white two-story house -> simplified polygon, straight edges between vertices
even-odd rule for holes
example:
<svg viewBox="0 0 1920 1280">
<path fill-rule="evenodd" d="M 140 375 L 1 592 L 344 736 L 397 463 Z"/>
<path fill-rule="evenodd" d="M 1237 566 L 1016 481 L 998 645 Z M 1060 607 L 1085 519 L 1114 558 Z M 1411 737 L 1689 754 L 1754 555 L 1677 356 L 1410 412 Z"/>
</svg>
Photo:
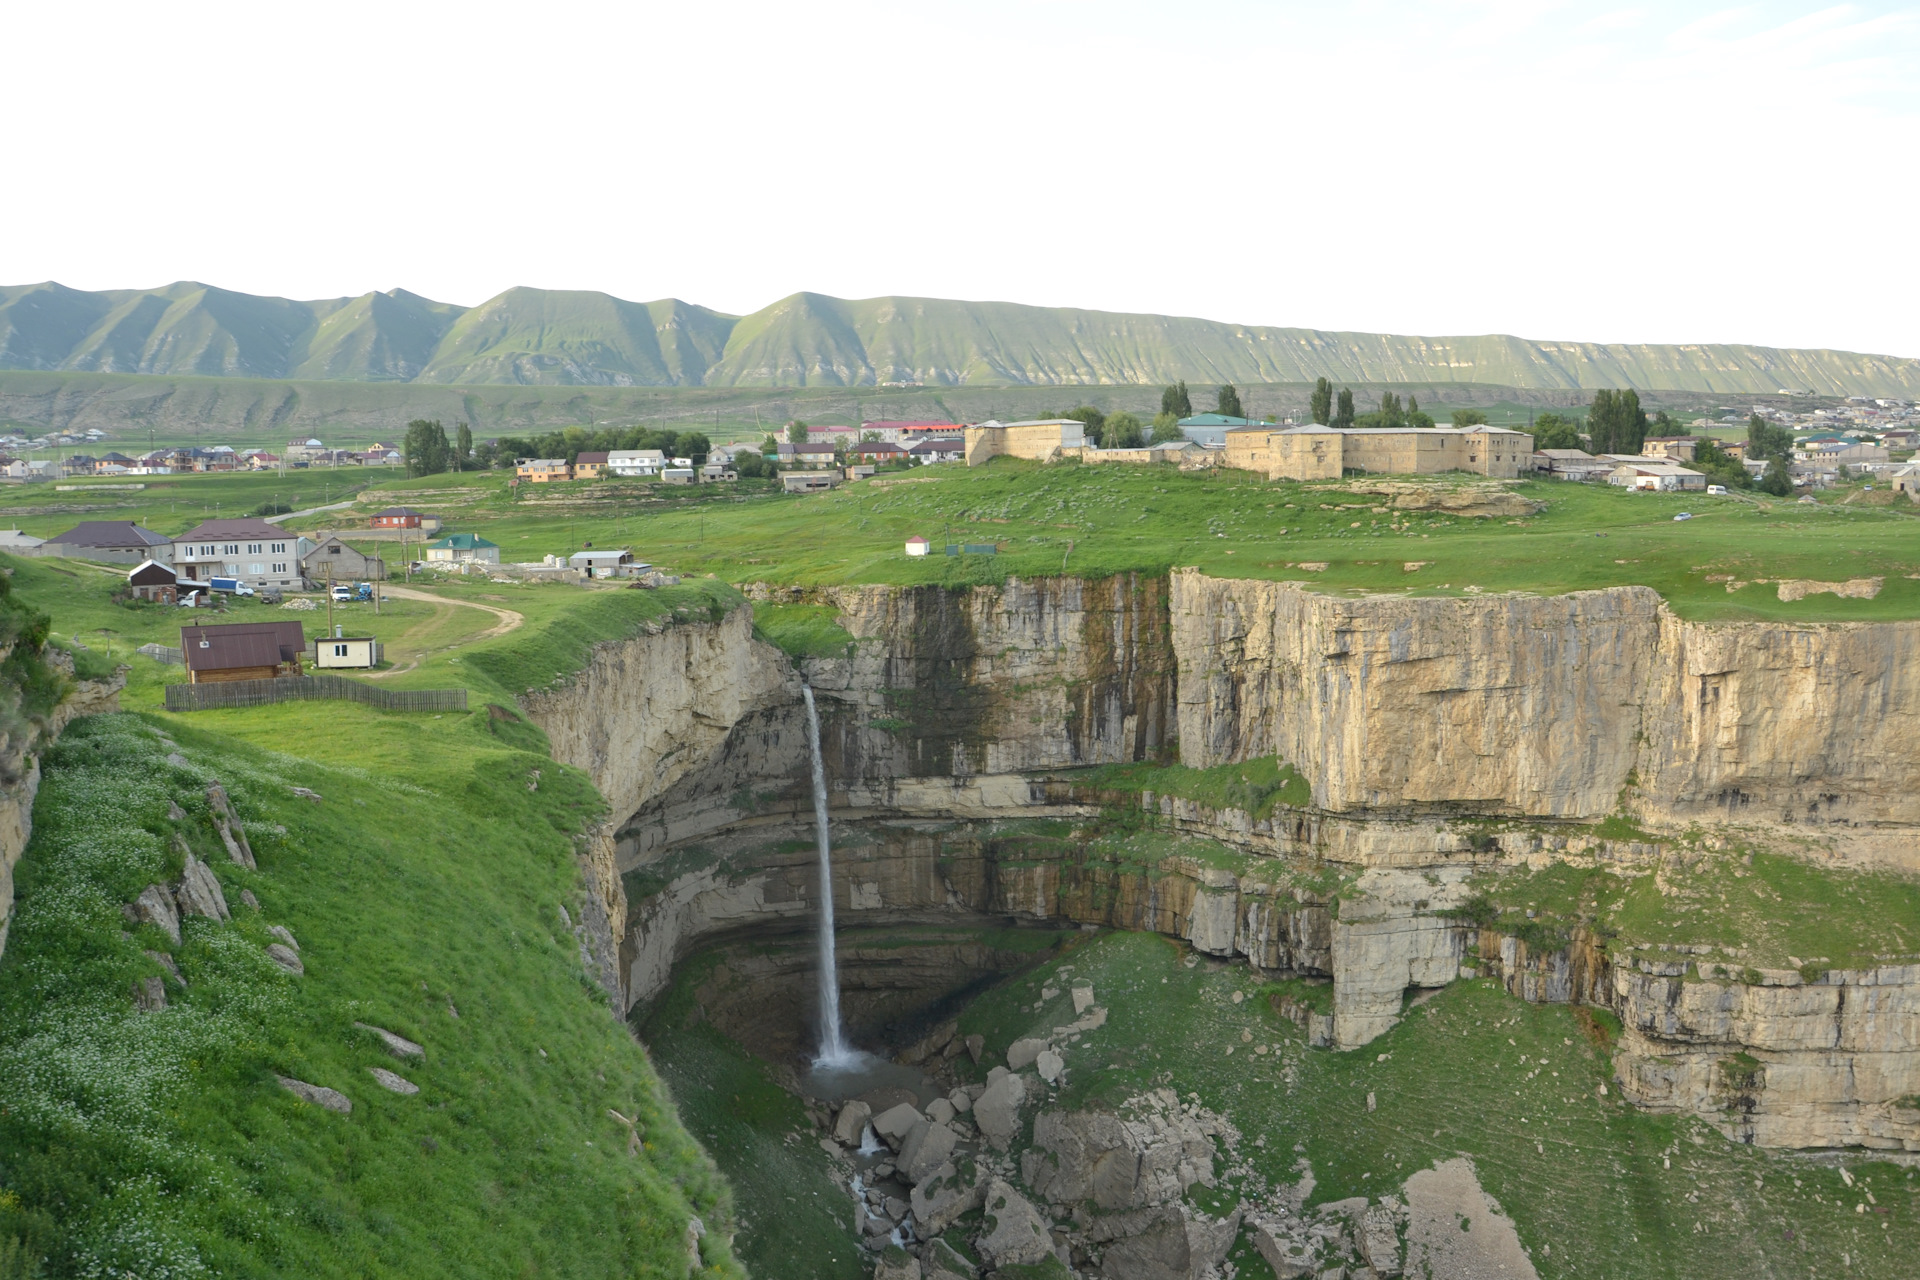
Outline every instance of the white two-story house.
<svg viewBox="0 0 1920 1280">
<path fill-rule="evenodd" d="M 175 537 L 173 544 L 173 562 L 179 583 L 208 581 L 215 577 L 234 577 L 255 588 L 270 586 L 296 591 L 302 589 L 301 562 L 315 545 L 311 540 L 291 533 L 259 517 L 209 520 Z"/>
</svg>

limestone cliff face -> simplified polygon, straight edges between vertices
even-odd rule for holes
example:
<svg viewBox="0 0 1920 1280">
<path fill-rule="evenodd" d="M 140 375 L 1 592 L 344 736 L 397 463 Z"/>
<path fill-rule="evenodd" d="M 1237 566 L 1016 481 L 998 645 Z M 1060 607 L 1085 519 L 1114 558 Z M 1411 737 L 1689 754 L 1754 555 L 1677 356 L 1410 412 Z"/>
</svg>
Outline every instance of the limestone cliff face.
<svg viewBox="0 0 1920 1280">
<path fill-rule="evenodd" d="M 1839 829 L 1855 843 L 1878 844 L 1890 860 L 1920 867 L 1920 732 L 1920 623 L 1806 625 L 1686 623 L 1662 613 L 1659 658 L 1644 706 L 1647 743 L 1640 756 L 1641 786 L 1652 806 L 1677 820 L 1721 818 Z"/>
<path fill-rule="evenodd" d="M 1277 753 L 1311 778 L 1315 806 L 1335 811 L 1461 806 L 1548 816 L 1587 816 L 1609 812 L 1633 762 L 1640 709 L 1659 635 L 1659 599 L 1650 589 L 1631 588 L 1546 598 L 1514 597 L 1481 600 L 1343 599 L 1310 593 L 1293 584 L 1224 580 L 1184 572 L 1173 577 L 1173 644 L 1179 659 L 1179 732 L 1183 762 L 1198 768 Z"/>
<path fill-rule="evenodd" d="M 78 681 L 65 699 L 55 707 L 45 723 L 8 742 L 6 775 L 14 780 L 0 787 L 0 954 L 4 954 L 14 899 L 13 871 L 32 833 L 32 811 L 40 779 L 38 752 L 58 738 L 65 726 L 81 716 L 118 711 L 118 697 L 125 684 L 124 675 L 116 675 L 108 681 Z"/>
<path fill-rule="evenodd" d="M 842 738 L 839 776 L 969 776 L 1158 758 L 1172 747 L 1174 663 L 1167 623 L 1167 581 L 1157 576 L 1123 575 L 1097 581 L 1063 578 L 954 590 L 935 587 L 845 587 L 821 593 L 839 612 L 841 625 L 860 642 L 850 659 L 810 659 L 805 665 L 814 688 L 835 697 L 850 717 Z"/>
<path fill-rule="evenodd" d="M 602 942 L 625 938 L 628 906 L 619 884 L 614 830 L 627 817 L 695 770 L 707 765 L 742 721 L 765 705 L 786 703 L 799 695 L 791 670 L 779 651 L 752 636 L 751 610 L 743 605 L 716 622 L 684 622 L 652 627 L 627 639 L 597 644 L 585 669 L 563 688 L 522 696 L 521 707 L 548 734 L 554 758 L 585 770 L 610 806 L 612 820 L 588 838 L 580 860 L 590 893 L 583 906 L 583 939 L 604 982 L 618 973 L 618 964 Z"/>
<path fill-rule="evenodd" d="M 1310 777 L 1315 807 L 1334 813 L 1392 815 L 1429 810 L 1592 820 L 1612 812 L 1631 785 L 1635 807 L 1649 820 L 1682 822 L 1721 815 L 1743 821 L 1820 827 L 1867 855 L 1920 868 L 1920 735 L 1909 732 L 1920 713 L 1920 623 L 1705 625 L 1680 621 L 1646 588 L 1472 599 L 1333 599 L 1290 584 L 1214 579 L 1189 571 L 1172 578 L 1171 625 L 1178 675 L 1180 753 L 1197 768 L 1277 753 Z"/>
<path fill-rule="evenodd" d="M 519 701 L 529 717 L 548 734 L 554 758 L 587 771 L 614 814 L 628 815 L 708 759 L 746 714 L 770 703 L 797 700 L 798 690 L 783 654 L 753 637 L 750 607 L 732 609 L 720 622 L 682 622 L 651 629 L 627 639 L 596 644 L 588 664 L 565 688 L 524 695 Z"/>
</svg>

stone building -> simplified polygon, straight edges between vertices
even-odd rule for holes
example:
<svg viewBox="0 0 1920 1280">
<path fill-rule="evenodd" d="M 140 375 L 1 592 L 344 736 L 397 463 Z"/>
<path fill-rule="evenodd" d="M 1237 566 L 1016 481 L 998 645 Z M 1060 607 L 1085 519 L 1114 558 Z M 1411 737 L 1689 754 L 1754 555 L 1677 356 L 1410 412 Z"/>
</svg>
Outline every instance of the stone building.
<svg viewBox="0 0 1920 1280">
<path fill-rule="evenodd" d="M 968 466 L 980 465 L 994 457 L 1003 455 L 1045 462 L 1057 460 L 1084 447 L 1084 424 L 1076 419 L 1022 421 L 1008 424 L 991 422 L 965 428 L 965 455 Z"/>
<path fill-rule="evenodd" d="M 1316 480 L 1337 479 L 1347 471 L 1393 474 L 1434 474 L 1463 471 L 1499 478 L 1518 478 L 1530 470 L 1533 440 L 1528 433 L 1491 426 L 1415 428 L 1334 428 L 1315 424 L 1301 427 L 1249 427 L 1226 433 L 1225 462 L 1230 466 L 1261 472 L 1270 479 Z"/>
</svg>

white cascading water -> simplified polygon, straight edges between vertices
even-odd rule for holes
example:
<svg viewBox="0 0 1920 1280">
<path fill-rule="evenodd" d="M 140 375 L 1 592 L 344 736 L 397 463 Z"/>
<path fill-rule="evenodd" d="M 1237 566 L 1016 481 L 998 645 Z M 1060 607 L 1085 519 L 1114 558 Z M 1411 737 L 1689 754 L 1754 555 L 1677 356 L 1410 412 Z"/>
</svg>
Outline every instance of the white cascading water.
<svg viewBox="0 0 1920 1280">
<path fill-rule="evenodd" d="M 861 1057 L 846 1044 L 841 1026 L 835 936 L 835 925 L 827 792 L 816 707 L 811 687 L 801 683 L 806 709 L 818 851 L 820 912 L 819 929 L 819 1002 L 821 1019 L 819 1048 L 814 1067 L 837 1068 L 855 1065 Z"/>
</svg>

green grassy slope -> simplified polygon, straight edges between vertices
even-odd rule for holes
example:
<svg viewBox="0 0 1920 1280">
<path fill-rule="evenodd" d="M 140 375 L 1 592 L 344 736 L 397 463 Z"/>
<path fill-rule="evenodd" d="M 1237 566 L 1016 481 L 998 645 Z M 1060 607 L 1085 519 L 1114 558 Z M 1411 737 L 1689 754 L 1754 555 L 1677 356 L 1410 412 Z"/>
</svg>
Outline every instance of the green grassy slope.
<svg viewBox="0 0 1920 1280">
<path fill-rule="evenodd" d="M 701 382 L 725 342 L 732 319 L 673 300 L 653 303 L 631 303 L 602 293 L 515 288 L 461 314 L 419 376 L 427 382 L 598 385 L 625 383 L 664 385 Z"/>
<path fill-rule="evenodd" d="M 49 755 L 11 941 L 0 974 L 0 1237 L 25 1238 L 54 1275 L 457 1276 L 642 1276 L 684 1274 L 689 1216 L 711 1224 L 708 1261 L 726 1275 L 729 1206 L 723 1184 L 679 1124 L 644 1055 L 582 976 L 577 944 L 559 914 L 575 897 L 572 836 L 600 807 L 586 779 L 538 755 L 515 752 L 464 718 L 384 717 L 336 704 L 300 704 L 165 723 L 186 763 L 173 762 L 152 721 L 127 715 L 80 721 Z M 231 923 L 190 920 L 177 948 L 150 925 L 129 930 L 118 905 L 177 870 L 176 831 L 215 869 L 236 917 Z M 254 873 L 227 862 L 206 817 L 205 785 L 216 776 L 233 794 L 261 867 Z M 140 976 L 161 972 L 146 950 L 171 950 L 185 979 L 163 1012 L 134 1013 L 128 991 Z M 303 1103 L 275 1083 L 278 1074 L 337 1088 L 355 1103 L 346 1117 Z M 287 926 L 300 942 L 305 976 L 287 976 L 266 958 L 267 925 Z M 394 1060 L 355 1021 L 384 1026 L 427 1046 L 423 1062 Z M 370 1067 L 392 1068 L 421 1089 L 401 1097 L 376 1086 Z M 635 1155 L 616 1111 L 639 1120 L 645 1145 Z M 265 740 L 255 746 L 220 731 L 245 726 Z M 243 887 L 259 896 L 259 914 L 241 904 Z M 294 784 L 319 792 L 321 803 L 294 796 Z"/>
<path fill-rule="evenodd" d="M 49 1259 L 49 1274 L 364 1276 L 646 1276 L 684 1274 L 687 1219 L 697 1213 L 712 1230 L 705 1259 L 715 1274 L 740 1274 L 726 1247 L 733 1210 L 724 1184 L 685 1130 L 645 1055 L 587 980 L 561 909 L 577 910 L 576 838 L 603 807 L 585 776 L 551 761 L 539 730 L 486 709 L 578 667 L 590 646 L 654 620 L 709 617 L 739 600 L 722 582 L 647 592 L 485 586 L 527 619 L 517 632 L 449 649 L 493 616 L 447 605 L 394 601 L 380 619 L 352 618 L 398 638 L 424 627 L 419 666 L 393 683 L 472 690 L 470 714 L 400 715 L 344 703 L 299 703 L 180 717 L 158 712 L 163 684 L 181 671 L 134 657 L 123 704 L 144 712 L 79 722 L 48 756 L 8 951 L 0 961 L 0 1248 L 18 1238 Z M 83 640 L 83 674 L 147 638 L 178 644 L 179 610 L 112 604 L 118 574 L 54 561 L 7 561 L 14 600 L 53 613 L 57 641 Z M 224 882 L 234 923 L 191 922 L 178 949 L 119 914 L 145 884 L 177 874 L 176 830 Z M 260 871 L 228 863 L 206 818 L 205 785 L 218 776 L 247 822 Z M 144 950 L 172 950 L 187 981 L 163 1013 L 135 1014 L 130 984 L 157 969 Z M 278 1073 L 340 1089 L 356 1104 L 346 1118 L 300 1103 L 274 1083 Z M 267 924 L 286 925 L 301 943 L 305 977 L 285 976 L 264 957 Z M 353 1021 L 382 1025 L 428 1046 L 424 1064 L 389 1059 Z M 390 1067 L 422 1087 L 414 1098 L 386 1094 L 367 1071 Z M 644 1145 L 633 1155 L 617 1112 L 639 1120 Z M 317 620 L 252 605 L 235 616 Z M 260 897 L 262 915 L 240 906 L 242 888 Z"/>
<path fill-rule="evenodd" d="M 84 293 L 52 284 L 0 289 L 0 367 L 256 377 L 420 378 L 432 382 L 690 385 L 870 385 L 881 382 L 1042 384 L 1292 383 L 1324 376 L 1346 382 L 1471 382 L 1558 388 L 1620 387 L 1747 393 L 1909 394 L 1920 387 L 1920 360 L 1879 355 L 1732 344 L 1674 345 L 1537 341 L 1505 335 L 1425 337 L 1243 325 L 1202 319 L 912 297 L 848 300 L 801 292 L 740 319 L 681 302 L 632 303 L 598 292 L 517 288 L 466 311 L 401 293 L 311 302 L 255 297 L 183 282 L 157 290 Z M 350 310 L 333 336 L 312 337 L 326 316 Z M 437 346 L 424 362 L 418 355 L 438 332 Z"/>
<path fill-rule="evenodd" d="M 1483 1186 L 1515 1221 L 1542 1277 L 1758 1278 L 1815 1275 L 1905 1276 L 1920 1242 L 1920 1177 L 1899 1165 L 1852 1154 L 1837 1162 L 1738 1146 L 1692 1120 L 1633 1112 L 1612 1089 L 1607 1015 L 1518 1002 L 1487 981 L 1456 982 L 1364 1050 L 1342 1053 L 1306 1049 L 1299 1029 L 1274 1013 L 1265 996 L 1277 993 L 1240 966 L 1182 963 L 1183 947 L 1152 935 L 1111 933 L 1092 940 L 1068 956 L 1073 980 L 1089 979 L 1111 1018 L 1068 1051 L 1069 1079 L 1058 1106 L 1112 1104 L 1166 1082 L 1234 1120 L 1244 1137 L 1240 1150 L 1268 1180 L 1292 1183 L 1300 1156 L 1310 1159 L 1316 1181 L 1310 1203 L 1389 1194 L 1412 1172 L 1462 1153 L 1472 1158 Z M 1034 1008 L 1051 968 L 998 988 L 961 1015 L 961 1032 L 986 1035 L 990 1065 L 1015 1037 L 1044 1033 L 1071 1014 L 1065 998 Z M 1244 1277 L 1271 1274 L 1245 1246 L 1234 1255 Z M 1216 1195 L 1224 1203 L 1237 1188 L 1228 1183 Z M 1236 989 L 1252 997 L 1237 1005 L 1228 999 Z"/>
</svg>

